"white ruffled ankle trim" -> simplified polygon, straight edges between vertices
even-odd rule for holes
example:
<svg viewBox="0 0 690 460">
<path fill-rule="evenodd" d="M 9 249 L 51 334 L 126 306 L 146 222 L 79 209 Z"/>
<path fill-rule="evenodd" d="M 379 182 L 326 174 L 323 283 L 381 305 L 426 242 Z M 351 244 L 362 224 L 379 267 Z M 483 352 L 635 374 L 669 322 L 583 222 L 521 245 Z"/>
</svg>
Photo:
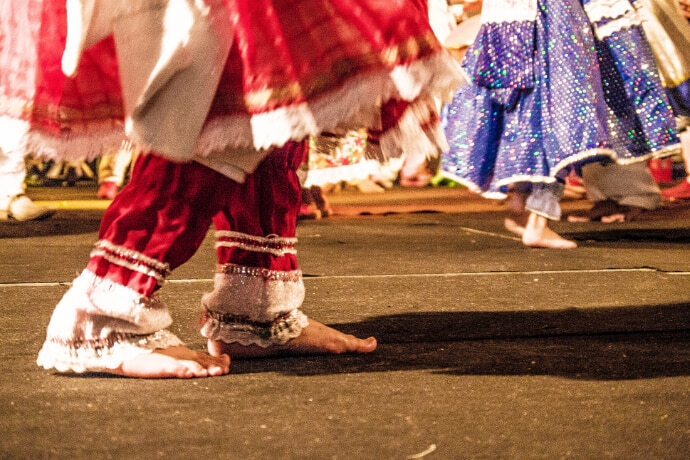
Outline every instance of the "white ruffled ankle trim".
<svg viewBox="0 0 690 460">
<path fill-rule="evenodd" d="M 76 279 L 55 308 L 48 328 L 46 340 L 39 354 L 38 364 L 47 369 L 54 368 L 61 372 L 70 371 L 81 373 L 87 371 L 101 371 L 118 367 L 122 362 L 159 348 L 166 348 L 183 344 L 175 335 L 165 330 L 172 322 L 166 305 L 155 296 L 148 298 L 129 288 L 105 278 L 99 277 L 89 270 L 84 270 Z"/>
<path fill-rule="evenodd" d="M 208 339 L 230 343 L 238 343 L 244 346 L 257 345 L 263 348 L 275 345 L 281 345 L 300 335 L 302 331 L 308 324 L 308 317 L 299 310 L 295 310 L 270 322 L 262 323 L 252 321 L 245 317 L 237 317 L 204 310 L 202 314 L 202 323 L 201 334 Z"/>
<path fill-rule="evenodd" d="M 101 372 L 115 369 L 124 362 L 135 358 L 141 355 L 150 353 L 157 349 L 163 349 L 184 344 L 178 337 L 166 330 L 162 330 L 146 335 L 124 334 L 117 334 L 103 340 L 77 340 L 65 341 L 55 338 L 47 339 L 40 352 L 36 363 L 46 369 L 54 368 L 60 372 L 73 372 L 77 373 L 90 372 Z"/>
</svg>

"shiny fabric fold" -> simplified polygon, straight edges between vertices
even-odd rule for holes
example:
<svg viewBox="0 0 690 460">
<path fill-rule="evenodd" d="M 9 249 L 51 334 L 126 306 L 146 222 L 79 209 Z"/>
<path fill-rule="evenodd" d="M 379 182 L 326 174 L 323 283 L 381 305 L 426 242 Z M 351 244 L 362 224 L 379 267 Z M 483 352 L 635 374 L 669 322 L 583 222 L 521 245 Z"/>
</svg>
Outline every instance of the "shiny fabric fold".
<svg viewBox="0 0 690 460">
<path fill-rule="evenodd" d="M 553 183 L 562 178 L 575 166 L 608 158 L 624 164 L 675 153 L 679 148 L 673 114 L 657 73 L 649 46 L 639 25 L 623 29 L 600 41 L 593 35 L 591 24 L 578 0 L 558 1 L 540 0 L 534 47 L 534 87 L 522 89 L 495 89 L 474 84 L 459 90 L 445 111 L 445 130 L 451 149 L 442 156 L 441 166 L 443 174 L 490 198 L 503 198 L 512 183 Z M 462 64 L 470 75 L 483 63 L 475 54 L 467 53 Z M 492 62 L 501 60 L 503 55 L 497 54 Z"/>
<path fill-rule="evenodd" d="M 535 21 L 516 21 L 514 22 L 506 22 L 482 24 L 476 40 L 467 52 L 473 56 L 475 62 L 472 76 L 473 84 L 489 88 L 532 88 L 534 84 L 534 57 L 533 53 L 535 36 Z"/>
</svg>

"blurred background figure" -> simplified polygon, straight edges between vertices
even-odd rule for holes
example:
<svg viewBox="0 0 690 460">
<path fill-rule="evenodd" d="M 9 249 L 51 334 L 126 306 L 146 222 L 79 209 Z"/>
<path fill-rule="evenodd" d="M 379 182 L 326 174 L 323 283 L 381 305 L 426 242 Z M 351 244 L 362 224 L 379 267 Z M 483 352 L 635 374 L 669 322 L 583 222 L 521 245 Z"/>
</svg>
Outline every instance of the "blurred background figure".
<svg viewBox="0 0 690 460">
<path fill-rule="evenodd" d="M 511 216 L 505 220 L 507 230 L 520 235 L 526 247 L 575 248 L 577 244 L 564 238 L 548 228 L 548 220 L 559 220 L 561 216 L 559 201 L 565 193 L 566 178 L 583 164 L 607 159 L 626 164 L 671 154 L 679 148 L 673 116 L 633 5 L 625 0 L 606 2 L 599 0 L 546 0 L 518 2 L 498 0 L 485 0 L 480 18 L 481 26 L 474 42 L 463 58 L 462 65 L 473 84 L 458 91 L 443 118 L 450 147 L 441 160 L 442 173 L 488 198 L 507 198 Z"/>
<path fill-rule="evenodd" d="M 48 208 L 36 205 L 25 193 L 26 164 L 24 159 L 24 155 L 21 151 L 17 150 L 6 152 L 0 148 L 0 221 L 12 220 L 21 221 L 36 220 L 45 218 L 54 214 L 55 210 Z"/>
<path fill-rule="evenodd" d="M 319 219 L 331 215 L 332 211 L 325 194 L 344 183 L 358 191 L 367 193 L 384 191 L 384 189 L 371 180 L 371 176 L 379 170 L 379 162 L 368 158 L 366 154 L 367 144 L 367 133 L 363 130 L 355 130 L 342 133 L 326 132 L 319 135 L 310 137 L 307 155 L 298 172 L 302 188 L 302 202 L 299 214 L 301 219 Z"/>
<path fill-rule="evenodd" d="M 97 198 L 113 200 L 125 182 L 128 172 L 134 164 L 138 155 L 138 150 L 126 141 L 117 151 L 103 155 L 100 159 L 98 167 L 98 185 Z"/>
<path fill-rule="evenodd" d="M 85 180 L 90 181 L 95 180 L 95 174 L 93 166 L 86 161 L 82 160 L 71 160 L 67 161 L 54 161 L 48 168 L 44 177 L 47 183 L 59 184 L 65 186 L 74 186 L 79 181 Z"/>
<path fill-rule="evenodd" d="M 652 176 L 645 162 L 623 165 L 611 162 L 585 164 L 582 168 L 583 183 L 588 199 L 593 202 L 592 208 L 583 212 L 570 214 L 566 219 L 570 222 L 579 222 L 600 221 L 604 223 L 633 221 L 646 211 L 650 211 L 659 208 L 661 204 L 661 192 L 658 185 Z"/>
<path fill-rule="evenodd" d="M 662 191 L 662 196 L 670 200 L 679 199 L 690 199 L 690 179 L 687 175 L 690 170 L 690 139 L 687 128 L 690 123 L 690 25 L 686 19 L 690 12 L 690 1 L 684 0 L 679 4 L 677 0 L 638 0 L 635 4 L 642 21 L 642 25 L 649 41 L 657 63 L 662 83 L 668 93 L 670 102 L 678 121 L 684 163 L 687 178 L 677 185 Z M 665 181 L 670 181 L 672 174 L 672 164 L 667 164 L 667 177 L 660 177 Z"/>
</svg>

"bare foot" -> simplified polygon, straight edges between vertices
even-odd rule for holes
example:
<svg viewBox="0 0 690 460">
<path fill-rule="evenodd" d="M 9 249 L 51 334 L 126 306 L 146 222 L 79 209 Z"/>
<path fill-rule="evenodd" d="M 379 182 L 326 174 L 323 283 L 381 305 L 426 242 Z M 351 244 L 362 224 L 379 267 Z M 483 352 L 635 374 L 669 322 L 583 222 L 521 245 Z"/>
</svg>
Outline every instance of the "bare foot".
<svg viewBox="0 0 690 460">
<path fill-rule="evenodd" d="M 528 219 L 528 213 L 525 213 L 521 215 L 510 215 L 504 219 L 504 225 L 507 230 L 519 236 L 523 236 Z"/>
<path fill-rule="evenodd" d="M 510 191 L 505 203 L 508 209 L 509 215 L 504 220 L 504 225 L 507 230 L 519 236 L 524 234 L 530 213 L 525 209 L 526 194 L 514 192 Z"/>
<path fill-rule="evenodd" d="M 213 356 L 219 356 L 226 353 L 234 358 L 254 358 L 281 355 L 341 354 L 346 353 L 368 353 L 374 351 L 378 345 L 375 338 L 371 337 L 363 339 L 335 330 L 319 322 L 309 319 L 309 325 L 304 328 L 299 336 L 282 345 L 276 345 L 265 348 L 255 345 L 246 346 L 236 343 L 227 343 L 220 341 L 208 340 L 208 351 Z"/>
<path fill-rule="evenodd" d="M 320 212 L 322 217 L 328 217 L 332 214 L 332 210 L 330 205 L 328 201 L 322 188 L 314 185 L 310 187 L 310 192 L 313 199 L 314 203 Z"/>
<path fill-rule="evenodd" d="M 623 213 L 617 213 L 606 216 L 602 216 L 601 221 L 603 223 L 612 223 L 621 222 L 621 223 L 626 221 L 626 215 Z"/>
<path fill-rule="evenodd" d="M 546 218 L 531 212 L 522 238 L 522 243 L 529 247 L 534 247 L 558 249 L 572 249 L 577 247 L 577 244 L 573 241 L 563 238 L 548 227 Z"/>
<path fill-rule="evenodd" d="M 633 220 L 639 217 L 645 210 L 639 207 L 622 205 L 611 199 L 607 199 L 596 202 L 591 209 L 583 212 L 570 214 L 566 219 L 570 222 L 588 222 L 599 221 L 603 223 L 623 222 Z"/>
<path fill-rule="evenodd" d="M 141 355 L 131 360 L 123 362 L 119 367 L 109 372 L 113 374 L 139 378 L 185 378 L 219 376 L 229 373 L 230 357 L 225 355 L 210 356 L 204 353 L 193 351 L 181 345 L 169 348 L 156 350 L 151 353 Z"/>
</svg>

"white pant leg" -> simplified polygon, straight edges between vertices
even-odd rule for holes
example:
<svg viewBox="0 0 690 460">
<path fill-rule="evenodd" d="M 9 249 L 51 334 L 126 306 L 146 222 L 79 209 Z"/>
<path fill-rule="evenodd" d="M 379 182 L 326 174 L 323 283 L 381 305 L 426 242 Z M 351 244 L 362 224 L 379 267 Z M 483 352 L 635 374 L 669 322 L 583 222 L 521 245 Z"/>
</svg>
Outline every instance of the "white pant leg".
<svg viewBox="0 0 690 460">
<path fill-rule="evenodd" d="M 628 165 L 621 165 L 614 163 L 603 164 L 599 163 L 586 164 L 582 169 L 583 182 L 586 189 L 588 198 L 592 201 L 602 201 L 606 199 L 614 200 L 621 205 L 641 207 L 647 209 L 655 209 L 661 205 L 661 196 L 659 187 L 652 177 L 645 161 Z"/>
<path fill-rule="evenodd" d="M 26 167 L 23 153 L 18 150 L 14 150 L 7 152 L 0 148 L 0 202 L 5 200 L 13 196 L 24 193 L 25 189 L 24 181 L 26 174 Z"/>
</svg>

